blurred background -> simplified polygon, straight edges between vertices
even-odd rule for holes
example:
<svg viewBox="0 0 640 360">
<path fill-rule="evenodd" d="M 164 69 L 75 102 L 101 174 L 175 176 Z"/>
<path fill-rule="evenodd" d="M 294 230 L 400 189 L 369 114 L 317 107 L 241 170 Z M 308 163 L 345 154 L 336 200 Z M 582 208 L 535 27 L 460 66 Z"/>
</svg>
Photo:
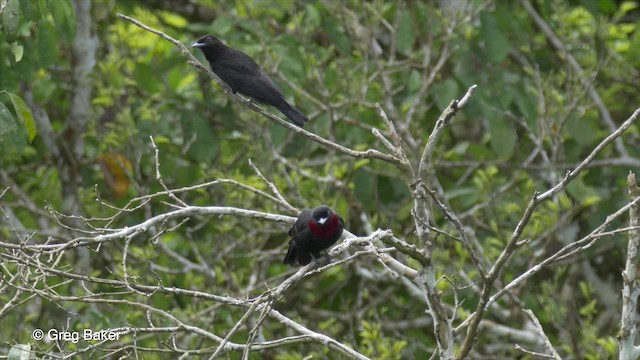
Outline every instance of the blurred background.
<svg viewBox="0 0 640 360">
<path fill-rule="evenodd" d="M 401 170 L 383 161 L 352 158 L 299 136 L 245 107 L 190 64 L 173 44 L 115 16 L 123 13 L 190 46 L 201 35 L 212 34 L 254 58 L 294 105 L 311 118 L 304 129 L 355 150 L 387 150 L 371 132 L 375 127 L 389 138 L 389 131 L 376 108 L 378 103 L 395 125 L 409 159 L 416 164 L 439 115 L 453 99 L 460 99 L 472 84 L 479 85 L 472 98 L 441 136 L 430 165 L 431 186 L 481 247 L 483 257 L 493 263 L 511 235 L 533 193 L 552 188 L 640 105 L 640 10 L 638 1 L 245 1 L 165 1 L 1 0 L 0 65 L 0 238 L 0 309 L 0 356 L 14 345 L 31 343 L 38 356 L 72 354 L 90 343 L 32 341 L 32 329 L 80 329 L 149 328 L 146 311 L 123 303 L 77 301 L 73 297 L 93 296 L 141 303 L 168 312 L 185 323 L 224 338 L 247 309 L 193 296 L 157 293 L 146 295 L 106 283 L 80 281 L 65 273 L 159 285 L 247 299 L 276 286 L 296 270 L 282 264 L 288 241 L 287 224 L 230 216 L 201 216 L 168 220 L 164 230 L 65 251 L 53 259 L 40 259 L 64 274 L 39 274 L 37 267 L 16 261 L 20 251 L 5 244 L 61 243 L 133 225 L 176 208 L 158 183 L 151 135 L 158 147 L 159 169 L 167 189 L 179 189 L 219 179 L 214 185 L 176 193 L 186 205 L 228 206 L 293 216 L 298 213 L 236 185 L 241 183 L 267 192 L 271 191 L 249 164 L 249 159 L 296 209 L 326 204 L 341 214 L 350 232 L 364 236 L 379 228 L 392 230 L 396 236 L 418 246 L 412 214 L 413 198 Z M 489 309 L 470 357 L 491 359 L 529 357 L 513 346 L 542 349 L 521 308 L 533 309 L 559 353 L 568 358 L 595 359 L 614 357 L 621 305 L 621 274 L 625 260 L 626 236 L 619 234 L 600 239 L 591 247 L 546 268 Z M 394 276 L 372 256 L 360 256 L 295 284 L 274 307 L 283 314 L 376 360 L 426 358 L 437 350 L 422 291 L 412 281 Z M 619 140 L 607 147 L 565 191 L 540 206 L 522 235 L 525 243 L 499 278 L 497 289 L 566 245 L 587 235 L 627 202 L 626 175 L 640 168 L 638 125 L 634 124 Z M 462 245 L 449 235 L 457 232 L 434 206 L 430 225 L 443 233 L 433 233 L 433 260 L 444 300 L 457 312 L 454 326 L 476 309 L 479 277 Z M 206 359 L 219 344 L 191 331 L 157 333 L 140 330 L 82 353 L 84 358 L 179 358 L 187 350 L 203 350 Z M 300 342 L 250 353 L 252 359 L 341 358 L 318 343 Z M 265 341 L 298 334 L 272 318 L 261 326 L 258 339 Z M 254 318 L 229 339 L 244 345 Z M 421 265 L 404 254 L 392 255 L 416 270 Z M 229 351 L 224 357 L 241 358 L 242 352 Z M 69 298 L 55 298 L 49 290 Z"/>
</svg>

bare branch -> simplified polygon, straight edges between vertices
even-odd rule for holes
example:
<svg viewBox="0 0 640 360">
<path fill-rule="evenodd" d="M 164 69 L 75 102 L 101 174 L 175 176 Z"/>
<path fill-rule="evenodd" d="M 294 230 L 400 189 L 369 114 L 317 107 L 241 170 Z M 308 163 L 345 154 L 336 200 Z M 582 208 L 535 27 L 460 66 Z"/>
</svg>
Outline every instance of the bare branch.
<svg viewBox="0 0 640 360">
<path fill-rule="evenodd" d="M 545 333 L 543 328 L 539 321 L 533 312 L 529 309 L 522 309 L 528 315 L 535 326 L 536 331 L 538 334 L 544 341 L 546 349 L 552 354 L 552 358 L 556 360 L 562 360 L 562 359 L 551 343 L 548 337 Z"/>
<path fill-rule="evenodd" d="M 637 334 L 637 304 L 640 293 L 640 285 L 638 282 L 638 274 L 637 265 L 640 258 L 640 231 L 637 229 L 640 224 L 640 214 L 638 211 L 638 204 L 629 207 L 630 227 L 635 229 L 629 231 L 627 249 L 626 265 L 623 273 L 622 308 L 620 331 L 618 335 L 619 349 L 619 358 L 625 360 L 637 359 L 640 355 L 640 346 L 635 345 Z M 627 179 L 628 192 L 631 203 L 635 203 L 640 197 L 640 189 L 637 185 L 635 173 L 630 173 Z"/>
</svg>

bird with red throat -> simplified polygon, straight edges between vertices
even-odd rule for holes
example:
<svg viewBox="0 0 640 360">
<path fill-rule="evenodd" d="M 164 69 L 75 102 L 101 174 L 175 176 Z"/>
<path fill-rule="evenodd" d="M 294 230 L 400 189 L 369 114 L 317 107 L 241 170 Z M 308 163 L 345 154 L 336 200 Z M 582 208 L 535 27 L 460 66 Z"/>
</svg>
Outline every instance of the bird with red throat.
<svg viewBox="0 0 640 360">
<path fill-rule="evenodd" d="M 291 238 L 288 251 L 284 259 L 284 264 L 295 265 L 297 261 L 301 265 L 308 265 L 312 260 L 320 258 L 320 253 L 334 244 L 341 237 L 344 227 L 344 223 L 343 219 L 326 205 L 322 205 L 312 209 L 306 209 L 301 212 L 297 220 L 288 233 Z"/>
</svg>

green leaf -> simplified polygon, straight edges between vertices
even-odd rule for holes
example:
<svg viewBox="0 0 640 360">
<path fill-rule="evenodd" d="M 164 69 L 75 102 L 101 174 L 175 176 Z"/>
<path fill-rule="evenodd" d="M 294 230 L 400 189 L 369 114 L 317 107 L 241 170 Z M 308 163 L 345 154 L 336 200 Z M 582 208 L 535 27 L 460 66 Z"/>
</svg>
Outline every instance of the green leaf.
<svg viewBox="0 0 640 360">
<path fill-rule="evenodd" d="M 4 104 L 0 103 L 0 142 L 2 142 L 9 137 L 9 133 L 15 133 L 17 130 L 17 125 L 10 111 Z"/>
<path fill-rule="evenodd" d="M 8 0 L 2 13 L 3 29 L 7 36 L 7 40 L 12 41 L 17 34 L 19 26 L 20 12 L 20 5 L 18 0 Z"/>
<path fill-rule="evenodd" d="M 582 178 L 575 178 L 571 183 L 567 185 L 567 191 L 573 198 L 578 200 L 582 206 L 586 206 L 584 207 L 595 205 L 601 201 L 602 197 L 598 193 L 596 189 L 591 186 L 587 185 Z"/>
<path fill-rule="evenodd" d="M 230 17 L 221 16 L 216 18 L 211 27 L 211 32 L 218 36 L 222 36 L 228 34 L 232 29 L 234 24 L 234 20 Z"/>
<path fill-rule="evenodd" d="M 493 14 L 488 12 L 482 12 L 480 17 L 481 23 L 481 33 L 484 40 L 485 48 L 485 54 L 487 59 L 495 63 L 501 63 L 506 57 L 510 48 L 507 38 L 501 30 Z"/>
<path fill-rule="evenodd" d="M 58 49 L 56 45 L 59 42 L 56 36 L 57 30 L 51 23 L 44 18 L 37 23 L 37 33 L 35 37 L 35 51 L 37 62 L 40 67 L 47 68 L 53 64 L 54 64 L 58 56 Z"/>
<path fill-rule="evenodd" d="M 448 79 L 443 82 L 445 83 L 438 84 L 434 84 L 431 91 L 435 99 L 439 109 L 442 111 L 449 105 L 451 101 L 459 97 L 459 86 L 454 80 Z"/>
<path fill-rule="evenodd" d="M 517 136 L 510 122 L 502 117 L 494 117 L 489 122 L 491 141 L 491 147 L 498 156 L 503 159 L 507 159 L 511 157 L 514 151 Z"/>
<path fill-rule="evenodd" d="M 636 9 L 640 6 L 637 2 L 633 1 L 624 1 L 620 6 L 620 7 L 619 11 L 624 14 L 626 14 Z"/>
<path fill-rule="evenodd" d="M 584 147 L 591 147 L 600 140 L 601 132 L 598 126 L 598 121 L 593 117 L 587 116 L 579 117 L 573 114 L 571 114 L 565 126 L 565 131 L 572 136 L 572 137 L 576 142 Z"/>
<path fill-rule="evenodd" d="M 374 182 L 374 177 L 368 172 L 361 169 L 356 171 L 354 176 L 353 183 L 355 186 L 354 192 L 357 199 L 362 202 L 362 204 L 368 208 L 372 208 L 375 207 Z"/>
<path fill-rule="evenodd" d="M 188 25 L 188 21 L 184 18 L 181 16 L 174 13 L 168 12 L 163 12 L 161 15 L 162 20 L 168 25 L 173 28 L 181 29 L 187 26 Z"/>
<path fill-rule="evenodd" d="M 411 50 L 415 41 L 416 36 L 412 17 L 409 12 L 405 8 L 400 13 L 399 17 L 399 21 L 398 28 L 396 32 L 397 49 L 402 53 L 408 54 Z"/>
<path fill-rule="evenodd" d="M 321 26 L 322 18 L 319 11 L 318 10 L 315 5 L 309 4 L 307 4 L 305 8 L 304 14 L 305 18 L 305 24 L 306 26 L 310 26 L 312 28 L 316 28 Z"/>
<path fill-rule="evenodd" d="M 56 6 L 49 7 L 50 13 L 53 18 L 57 35 L 65 41 L 70 42 L 72 41 L 75 31 L 75 15 L 69 0 L 56 0 Z"/>
<path fill-rule="evenodd" d="M 351 51 L 351 42 L 349 37 L 344 34 L 344 30 L 340 24 L 330 17 L 327 17 L 323 19 L 324 21 L 324 28 L 331 42 L 336 48 L 338 50 L 344 54 L 349 54 Z"/>
<path fill-rule="evenodd" d="M 17 344 L 12 347 L 9 352 L 7 359 L 10 360 L 29 360 L 30 356 L 31 349 L 31 345 L 29 344 Z"/>
<path fill-rule="evenodd" d="M 36 125 L 31 110 L 21 98 L 17 95 L 10 93 L 8 93 L 12 101 L 15 110 L 17 114 L 19 119 L 25 127 L 28 137 L 29 142 L 31 143 L 35 137 L 37 133 Z"/>
<path fill-rule="evenodd" d="M 194 134 L 196 135 L 195 139 L 189 149 L 188 154 L 198 161 L 209 163 L 219 154 L 220 148 L 220 140 L 217 134 L 212 129 L 208 122 L 203 117 L 194 117 L 190 121 L 185 123 L 185 125 L 188 129 L 187 134 L 187 138 Z"/>
<path fill-rule="evenodd" d="M 20 1 L 21 8 L 21 12 L 23 15 L 26 21 L 33 21 L 35 22 L 41 19 L 42 15 L 41 13 L 41 9 L 39 1 L 35 0 L 31 0 L 27 1 Z"/>
<path fill-rule="evenodd" d="M 24 49 L 23 45 L 22 45 L 17 42 L 13 42 L 11 45 L 11 50 L 14 56 L 15 61 L 18 62 L 22 59 L 24 53 Z"/>
</svg>

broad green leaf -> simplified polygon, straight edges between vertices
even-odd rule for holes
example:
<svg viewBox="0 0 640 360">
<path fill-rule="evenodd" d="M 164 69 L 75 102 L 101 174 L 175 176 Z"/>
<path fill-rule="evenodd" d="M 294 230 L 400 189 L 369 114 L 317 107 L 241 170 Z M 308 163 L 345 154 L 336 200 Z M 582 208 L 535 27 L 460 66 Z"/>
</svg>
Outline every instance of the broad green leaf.
<svg viewBox="0 0 640 360">
<path fill-rule="evenodd" d="M 500 63 L 505 59 L 510 49 L 510 45 L 507 38 L 503 32 L 499 27 L 494 14 L 487 12 L 482 12 L 480 17 L 481 23 L 481 33 L 484 40 L 486 54 L 485 54 L 487 59 L 495 63 Z"/>
<path fill-rule="evenodd" d="M 233 28 L 234 22 L 233 18 L 224 16 L 219 16 L 221 17 L 217 17 L 210 28 L 211 32 L 217 36 L 222 36 L 228 34 L 231 30 Z"/>
<path fill-rule="evenodd" d="M 507 119 L 497 116 L 490 119 L 489 123 L 491 139 L 491 147 L 500 158 L 505 159 L 511 158 L 515 147 L 517 134 L 516 134 L 511 123 Z"/>
<path fill-rule="evenodd" d="M 513 95 L 513 99 L 518 109 L 533 132 L 538 133 L 539 129 L 537 125 L 537 96 L 531 92 L 536 91 L 532 88 L 527 89 L 527 85 L 526 82 L 520 82 L 519 86 L 515 86 L 511 92 Z"/>
<path fill-rule="evenodd" d="M 46 68 L 52 65 L 58 57 L 58 48 L 56 45 L 58 42 L 56 35 L 57 32 L 55 27 L 51 23 L 44 18 L 37 23 L 37 33 L 35 43 L 36 44 L 34 53 L 36 54 L 37 62 L 40 67 Z"/>
<path fill-rule="evenodd" d="M 208 122 L 204 119 L 200 117 L 194 117 L 189 123 L 184 125 L 189 126 L 189 130 L 193 131 L 196 136 L 195 140 L 189 148 L 188 154 L 200 162 L 209 163 L 219 154 L 220 148 L 220 140 L 217 134 L 212 129 Z M 187 132 L 186 136 L 188 137 L 193 134 Z"/>
<path fill-rule="evenodd" d="M 370 159 L 361 159 L 356 161 L 355 160 L 354 166 L 353 164 L 354 169 L 358 169 L 364 166 L 370 165 L 371 161 Z"/>
<path fill-rule="evenodd" d="M 11 113 L 7 107 L 4 104 L 0 103 L 0 142 L 2 142 L 10 136 L 10 133 L 15 133 L 17 130 L 17 126 Z"/>
<path fill-rule="evenodd" d="M 7 40 L 12 41 L 17 34 L 19 26 L 20 12 L 20 5 L 19 0 L 8 0 L 4 8 L 2 13 L 3 31 L 7 36 Z"/>
<path fill-rule="evenodd" d="M 324 21 L 324 28 L 332 43 L 338 50 L 344 54 L 348 54 L 351 53 L 351 42 L 350 38 L 345 35 L 342 26 L 332 18 L 328 17 L 323 19 Z"/>
<path fill-rule="evenodd" d="M 596 0 L 598 1 L 590 0 L 582 0 L 580 4 L 584 7 L 589 11 L 595 15 L 599 15 L 602 13 L 608 14 L 612 14 L 616 10 L 617 6 L 614 0 Z"/>
<path fill-rule="evenodd" d="M 11 45 L 11 50 L 14 56 L 14 58 L 15 62 L 19 62 L 22 58 L 24 53 L 24 49 L 23 45 L 22 45 L 17 42 L 13 42 Z"/>
<path fill-rule="evenodd" d="M 595 118 L 587 116 L 578 117 L 574 114 L 569 114 L 569 120 L 566 122 L 565 129 L 577 143 L 585 147 L 589 147 L 598 142 L 601 134 L 601 132 L 598 127 L 597 121 Z"/>
<path fill-rule="evenodd" d="M 320 26 L 322 21 L 321 15 L 316 7 L 317 6 L 310 3 L 305 6 L 305 13 L 304 11 L 305 19 L 305 24 L 306 26 L 310 26 L 312 28 L 316 28 Z"/>
<path fill-rule="evenodd" d="M 586 184 L 582 178 L 577 178 L 567 185 L 567 192 L 583 206 L 591 206 L 597 204 L 603 199 L 595 188 Z"/>
<path fill-rule="evenodd" d="M 416 92 L 419 89 L 423 82 L 423 80 L 420 74 L 417 70 L 413 69 L 410 73 L 407 83 L 407 90 L 412 93 Z"/>
<path fill-rule="evenodd" d="M 452 100 L 459 98 L 461 94 L 460 93 L 458 83 L 451 79 L 447 79 L 442 83 L 433 85 L 431 92 L 435 99 L 439 109 L 443 110 L 450 104 Z"/>
<path fill-rule="evenodd" d="M 164 22 L 174 28 L 182 29 L 183 28 L 188 24 L 188 21 L 183 17 L 173 13 L 169 12 L 163 12 L 161 16 Z"/>
<path fill-rule="evenodd" d="M 29 142 L 32 142 L 35 137 L 37 133 L 36 125 L 31 110 L 21 98 L 17 95 L 8 92 L 14 106 L 15 111 L 19 119 L 24 126 L 27 132 Z"/>
<path fill-rule="evenodd" d="M 396 31 L 396 36 L 397 48 L 400 53 L 408 54 L 412 48 L 415 41 L 416 36 L 412 16 L 406 9 L 402 9 L 399 15 L 399 20 L 398 27 Z"/>
<path fill-rule="evenodd" d="M 620 7 L 619 11 L 623 13 L 624 14 L 626 14 L 636 9 L 640 6 L 636 1 L 623 1 Z"/>
<path fill-rule="evenodd" d="M 374 183 L 374 177 L 368 172 L 361 169 L 360 170 L 356 170 L 354 179 L 352 184 L 355 186 L 354 191 L 355 196 L 365 207 L 370 208 L 375 208 Z"/>
<path fill-rule="evenodd" d="M 35 0 L 31 0 L 27 1 L 20 1 L 21 9 L 21 13 L 23 14 L 25 21 L 33 21 L 35 22 L 41 19 L 42 15 L 39 1 Z"/>
<path fill-rule="evenodd" d="M 57 35 L 64 40 L 70 42 L 72 41 L 75 31 L 75 15 L 69 0 L 56 0 L 56 6 L 52 6 L 48 8 L 53 18 Z"/>
</svg>

